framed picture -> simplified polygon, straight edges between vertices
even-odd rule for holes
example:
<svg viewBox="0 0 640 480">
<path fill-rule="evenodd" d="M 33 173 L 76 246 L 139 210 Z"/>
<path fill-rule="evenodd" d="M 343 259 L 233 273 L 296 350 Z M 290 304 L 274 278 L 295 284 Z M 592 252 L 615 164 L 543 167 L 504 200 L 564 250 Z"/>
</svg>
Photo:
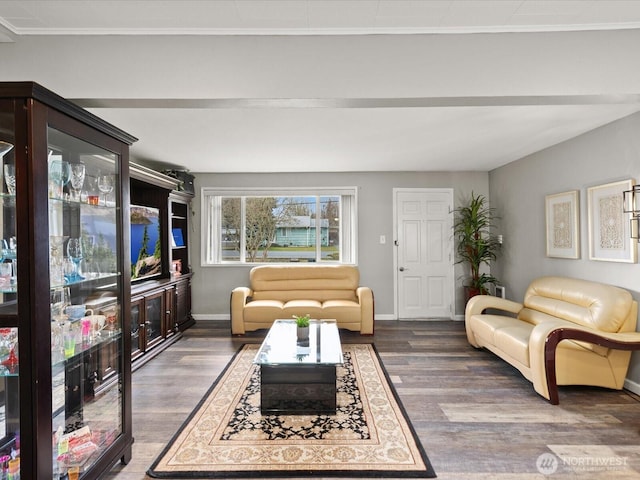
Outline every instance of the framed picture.
<svg viewBox="0 0 640 480">
<path fill-rule="evenodd" d="M 634 182 L 630 179 L 588 188 L 588 207 L 589 259 L 593 260 L 634 263 L 637 261 L 637 249 L 631 238 L 630 224 L 631 214 L 624 212 L 623 203 L 623 191 L 632 189 Z"/>
<path fill-rule="evenodd" d="M 576 190 L 565 192 L 545 196 L 546 228 L 546 256 L 551 257 L 573 259 L 580 259 L 579 219 L 579 192 Z"/>
</svg>

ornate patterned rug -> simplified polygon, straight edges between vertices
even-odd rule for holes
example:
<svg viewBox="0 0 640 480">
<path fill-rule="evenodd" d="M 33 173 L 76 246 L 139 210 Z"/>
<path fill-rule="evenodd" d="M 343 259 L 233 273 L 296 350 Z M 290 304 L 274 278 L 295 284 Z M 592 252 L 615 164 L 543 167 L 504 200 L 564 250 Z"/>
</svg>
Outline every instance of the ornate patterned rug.
<svg viewBox="0 0 640 480">
<path fill-rule="evenodd" d="M 244 478 L 289 477 L 367 477 L 434 478 L 435 473 L 390 381 L 374 346 L 367 344 L 343 345 L 344 365 L 337 370 L 337 411 L 335 415 L 260 415 L 260 370 L 252 361 L 260 345 L 244 345 L 234 357 L 146 474 L 155 478 Z"/>
</svg>

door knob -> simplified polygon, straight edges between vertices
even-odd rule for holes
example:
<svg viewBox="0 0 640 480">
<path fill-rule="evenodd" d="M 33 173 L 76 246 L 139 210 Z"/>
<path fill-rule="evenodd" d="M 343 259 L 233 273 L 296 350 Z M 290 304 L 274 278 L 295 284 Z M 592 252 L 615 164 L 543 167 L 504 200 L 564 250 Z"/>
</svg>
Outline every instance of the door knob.
<svg viewBox="0 0 640 480">
<path fill-rule="evenodd" d="M 399 270 L 400 271 L 402 272 L 406 270 L 405 269 L 404 267 L 400 267 Z"/>
</svg>

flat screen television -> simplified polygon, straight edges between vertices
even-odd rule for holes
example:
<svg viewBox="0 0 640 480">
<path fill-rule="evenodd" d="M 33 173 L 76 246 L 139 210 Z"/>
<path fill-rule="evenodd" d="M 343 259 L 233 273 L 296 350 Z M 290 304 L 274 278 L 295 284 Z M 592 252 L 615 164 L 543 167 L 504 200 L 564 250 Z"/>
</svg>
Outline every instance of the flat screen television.
<svg viewBox="0 0 640 480">
<path fill-rule="evenodd" d="M 162 250 L 160 226 L 160 209 L 153 207 L 146 206 L 130 205 L 130 212 L 131 234 L 131 280 L 139 280 L 161 275 L 162 271 L 162 260 L 161 256 Z"/>
</svg>

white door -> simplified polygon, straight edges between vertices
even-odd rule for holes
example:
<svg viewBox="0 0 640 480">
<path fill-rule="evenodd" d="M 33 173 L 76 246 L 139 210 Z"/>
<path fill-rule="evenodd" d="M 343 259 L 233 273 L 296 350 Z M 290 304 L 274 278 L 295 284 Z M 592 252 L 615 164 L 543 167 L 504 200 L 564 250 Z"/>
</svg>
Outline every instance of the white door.
<svg viewBox="0 0 640 480">
<path fill-rule="evenodd" d="M 453 318 L 454 278 L 452 222 L 453 212 L 453 191 L 449 189 L 394 189 L 394 195 L 396 223 L 396 293 L 398 318 L 404 319 Z"/>
</svg>

